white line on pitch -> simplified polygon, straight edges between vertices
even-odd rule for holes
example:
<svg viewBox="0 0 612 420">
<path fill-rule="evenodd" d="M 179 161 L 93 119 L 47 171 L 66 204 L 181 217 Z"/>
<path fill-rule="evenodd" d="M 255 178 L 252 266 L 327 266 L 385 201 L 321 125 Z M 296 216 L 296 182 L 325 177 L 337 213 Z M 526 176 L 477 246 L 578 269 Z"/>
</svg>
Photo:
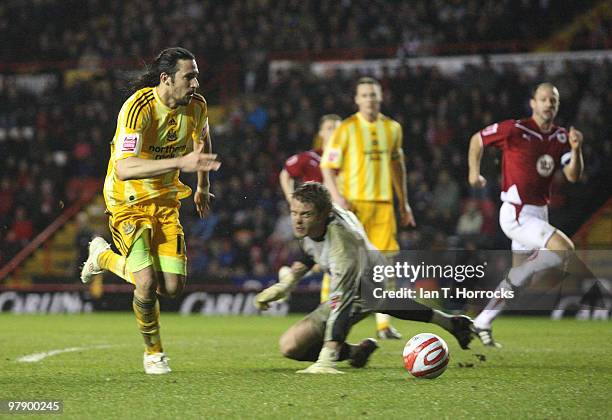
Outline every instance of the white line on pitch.
<svg viewBox="0 0 612 420">
<path fill-rule="evenodd" d="M 59 354 L 72 352 L 92 350 L 95 349 L 103 349 L 105 348 L 116 347 L 112 345 L 95 345 L 97 346 L 79 347 L 71 347 L 63 349 L 51 350 L 46 352 L 42 352 L 26 355 L 16 359 L 19 362 L 27 362 L 31 363 L 34 362 L 38 362 L 48 357 L 53 356 Z"/>
</svg>

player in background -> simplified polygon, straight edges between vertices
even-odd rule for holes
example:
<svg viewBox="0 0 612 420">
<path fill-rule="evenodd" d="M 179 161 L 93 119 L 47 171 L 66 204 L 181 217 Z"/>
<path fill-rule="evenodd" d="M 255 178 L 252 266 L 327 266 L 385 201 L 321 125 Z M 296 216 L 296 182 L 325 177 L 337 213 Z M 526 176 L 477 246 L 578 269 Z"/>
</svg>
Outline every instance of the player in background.
<svg viewBox="0 0 612 420">
<path fill-rule="evenodd" d="M 296 180 L 301 183 L 310 181 L 323 182 L 320 166 L 321 155 L 328 141 L 341 121 L 341 117 L 335 114 L 327 114 L 320 117 L 318 135 L 321 140 L 321 148 L 317 148 L 293 155 L 286 160 L 284 166 L 279 175 L 280 184 L 286 200 L 290 204 L 295 185 Z"/>
<path fill-rule="evenodd" d="M 291 196 L 295 189 L 296 180 L 301 183 L 310 181 L 323 182 L 323 178 L 320 167 L 320 161 L 322 152 L 333 133 L 341 121 L 341 117 L 335 114 L 326 114 L 320 118 L 318 136 L 320 140 L 320 148 L 317 148 L 291 156 L 285 162 L 285 164 L 279 175 L 279 181 L 289 207 L 291 203 Z M 320 301 L 323 302 L 327 300 L 329 296 L 330 276 L 324 273 L 321 285 Z"/>
<path fill-rule="evenodd" d="M 159 307 L 158 295 L 175 297 L 182 292 L 186 277 L 186 257 L 183 230 L 179 220 L 180 200 L 191 195 L 191 189 L 179 180 L 179 172 L 197 172 L 197 189 L 194 195 L 195 206 L 201 218 L 207 214 L 212 195 L 209 190 L 208 171 L 217 170 L 220 164 L 212 152 L 206 101 L 197 93 L 199 72 L 194 55 L 183 47 L 164 49 L 147 68 L 145 73 L 134 82 L 134 92 L 124 103 L 118 116 L 116 132 L 111 143 L 111 154 L 104 186 L 104 197 L 109 215 L 109 226 L 114 242 L 122 255 L 115 254 L 103 238 L 95 237 L 89 245 L 89 256 L 82 269 L 81 280 L 87 284 L 94 275 L 108 269 L 134 285 L 133 310 L 145 343 L 143 364 L 146 374 L 165 374 L 171 371 L 160 340 Z"/>
<path fill-rule="evenodd" d="M 332 204 L 331 195 L 321 183 L 307 182 L 298 187 L 292 195 L 291 206 L 291 215 L 293 231 L 304 253 L 303 258 L 289 267 L 282 268 L 279 272 L 279 282 L 264 290 L 255 297 L 254 305 L 261 310 L 267 309 L 270 302 L 285 298 L 307 272 L 316 264 L 331 275 L 331 297 L 303 319 L 288 329 L 280 338 L 280 351 L 290 359 L 316 362 L 298 373 L 343 373 L 335 368 L 338 361 L 348 360 L 353 367 L 363 367 L 377 347 L 376 340 L 366 339 L 356 346 L 345 341 L 352 326 L 372 313 L 372 308 L 368 308 L 362 293 L 374 284 L 369 270 L 376 265 L 384 265 L 389 262 L 369 241 L 361 223 L 353 213 Z M 437 324 L 455 336 L 462 348 L 467 348 L 471 339 L 471 320 L 465 316 L 450 316 L 406 298 L 410 310 L 392 310 L 384 312 L 397 318 Z"/>
<path fill-rule="evenodd" d="M 573 127 L 568 130 L 553 123 L 559 109 L 560 97 L 557 88 L 550 83 L 541 83 L 534 90 L 530 102 L 532 117 L 519 120 L 507 120 L 493 124 L 474 134 L 470 141 L 468 161 L 469 165 L 469 182 L 472 187 L 481 188 L 486 185 L 486 181 L 479 171 L 484 147 L 493 146 L 502 150 L 502 204 L 499 217 L 501 228 L 508 238 L 512 240 L 513 266 L 506 278 L 498 287 L 507 289 L 524 287 L 535 273 L 550 268 L 561 266 L 568 251 L 574 250 L 574 244 L 565 234 L 548 223 L 548 203 L 550 199 L 550 190 L 554 171 L 560 164 L 567 181 L 574 183 L 580 179 L 583 169 L 582 142 L 583 134 Z M 492 323 L 506 305 L 503 299 L 492 299 L 474 321 L 474 332 L 486 346 L 502 347 L 492 338 Z M 559 252 L 531 252 L 542 249 Z"/>
<path fill-rule="evenodd" d="M 365 77 L 358 80 L 356 87 L 355 102 L 359 111 L 343 121 L 325 148 L 321 161 L 324 183 L 329 190 L 334 202 L 344 209 L 353 211 L 357 216 L 364 227 L 370 241 L 375 247 L 386 255 L 391 256 L 400 250 L 396 239 L 397 229 L 393 202 L 395 190 L 399 205 L 400 223 L 401 227 L 416 226 L 408 199 L 406 185 L 406 172 L 402 147 L 403 137 L 401 125 L 380 112 L 382 100 L 382 90 L 380 84 L 373 78 Z M 402 336 L 390 325 L 390 318 L 384 314 L 376 314 L 378 337 L 398 339 Z"/>
</svg>

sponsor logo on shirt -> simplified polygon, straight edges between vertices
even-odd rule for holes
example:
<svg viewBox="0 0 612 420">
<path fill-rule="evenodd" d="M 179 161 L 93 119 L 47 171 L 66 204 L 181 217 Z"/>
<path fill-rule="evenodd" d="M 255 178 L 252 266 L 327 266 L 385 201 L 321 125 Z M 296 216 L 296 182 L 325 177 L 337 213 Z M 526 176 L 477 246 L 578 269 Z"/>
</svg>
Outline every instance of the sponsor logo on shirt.
<svg viewBox="0 0 612 420">
<path fill-rule="evenodd" d="M 286 165 L 289 166 L 295 165 L 298 161 L 298 157 L 297 155 L 293 155 L 286 161 Z"/>
<path fill-rule="evenodd" d="M 123 152 L 134 152 L 136 149 L 138 142 L 139 138 L 139 134 L 128 134 L 123 137 L 122 141 L 122 145 L 120 150 Z"/>
<path fill-rule="evenodd" d="M 159 159 L 163 159 L 172 158 L 182 154 L 186 151 L 186 146 L 184 145 L 173 146 L 169 145 L 165 146 L 154 146 L 150 145 L 148 149 L 151 154 L 154 154 L 154 159 L 158 160 Z"/>
<path fill-rule="evenodd" d="M 328 155 L 328 162 L 332 163 L 336 163 L 340 160 L 341 152 L 339 149 L 335 148 L 330 148 Z"/>
<path fill-rule="evenodd" d="M 335 292 L 331 294 L 330 293 L 329 302 L 329 303 L 331 311 L 335 311 L 339 308 L 342 298 L 342 293 L 340 292 Z"/>
<path fill-rule="evenodd" d="M 555 165 L 552 157 L 548 154 L 544 154 L 538 158 L 536 163 L 536 167 L 538 174 L 545 178 L 550 176 L 554 170 Z"/>
<path fill-rule="evenodd" d="M 484 128 L 481 133 L 484 136 L 486 136 L 494 134 L 497 132 L 499 124 L 497 123 L 495 123 Z"/>
</svg>

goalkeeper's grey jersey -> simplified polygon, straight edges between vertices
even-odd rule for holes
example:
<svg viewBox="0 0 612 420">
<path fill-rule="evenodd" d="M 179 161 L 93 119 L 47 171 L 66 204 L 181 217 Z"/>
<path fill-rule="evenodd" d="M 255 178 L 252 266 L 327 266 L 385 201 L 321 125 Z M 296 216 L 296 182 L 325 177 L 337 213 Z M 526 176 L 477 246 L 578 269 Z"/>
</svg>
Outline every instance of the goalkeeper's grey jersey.
<svg viewBox="0 0 612 420">
<path fill-rule="evenodd" d="M 341 283 L 346 287 L 358 286 L 358 281 L 368 272 L 368 268 L 378 264 L 385 264 L 385 259 L 370 242 L 363 227 L 355 215 L 351 212 L 334 205 L 331 220 L 328 224 L 323 240 L 317 241 L 307 237 L 300 241 L 303 251 L 309 256 L 325 271 L 330 273 L 332 280 L 332 290 Z"/>
<path fill-rule="evenodd" d="M 350 318 L 356 316 L 364 316 L 360 289 L 360 285 L 369 283 L 373 280 L 369 278 L 373 265 L 386 263 L 384 257 L 369 241 L 363 227 L 354 214 L 341 208 L 334 206 L 333 213 L 328 223 L 326 232 L 321 241 L 316 241 L 308 237 L 300 240 L 303 251 L 323 269 L 331 275 L 330 292 L 328 300 L 320 305 L 317 311 L 324 316 L 325 327 L 324 340 L 343 342 L 350 327 Z"/>
</svg>

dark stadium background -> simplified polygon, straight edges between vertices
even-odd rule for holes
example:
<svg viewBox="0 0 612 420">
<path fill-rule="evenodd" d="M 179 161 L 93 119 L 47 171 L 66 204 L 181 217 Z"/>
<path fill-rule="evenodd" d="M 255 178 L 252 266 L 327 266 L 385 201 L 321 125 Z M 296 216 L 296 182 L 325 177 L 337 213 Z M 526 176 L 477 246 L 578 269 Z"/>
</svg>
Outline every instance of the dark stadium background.
<svg viewBox="0 0 612 420">
<path fill-rule="evenodd" d="M 612 80 L 612 6 L 609 1 L 424 1 L 323 0 L 279 1 L 117 1 L 6 1 L 0 6 L 0 206 L 0 292 L 18 291 L 24 309 L 26 293 L 73 292 L 81 298 L 79 310 L 103 295 L 116 293 L 129 301 L 129 287 L 110 275 L 96 280 L 90 289 L 80 285 L 77 266 L 86 258 L 86 244 L 94 232 L 109 238 L 100 194 L 119 108 L 126 97 L 125 82 L 162 48 L 179 45 L 195 52 L 200 69 L 201 92 L 209 102 L 213 146 L 223 164 L 220 171 L 211 175 L 212 192 L 216 195 L 211 215 L 203 222 L 197 219 L 191 198 L 183 201 L 182 215 L 189 255 L 189 284 L 201 291 L 245 290 L 272 281 L 279 267 L 291 261 L 297 253 L 277 177 L 287 156 L 312 147 L 318 117 L 334 112 L 344 117 L 354 112 L 353 91 L 357 77 L 374 73 L 384 88 L 383 112 L 403 124 L 409 195 L 418 226 L 399 233 L 402 250 L 462 248 L 506 249 L 510 246 L 498 226 L 500 160 L 488 151 L 482 172 L 490 182 L 485 191 L 472 191 L 467 184 L 467 144 L 472 133 L 492 122 L 529 115 L 528 98 L 532 87 L 541 80 L 556 83 L 562 96 L 558 124 L 575 126 L 584 132 L 585 177 L 575 186 L 555 177 L 551 222 L 572 236 L 580 248 L 610 248 L 612 233 L 592 230 L 597 223 L 610 227 L 611 143 Z M 454 72 L 443 71 L 440 56 L 471 63 Z M 498 65 L 499 54 L 545 54 L 520 57 Z M 14 310 L 17 300 L 7 298 L 0 310 Z M 458 222 L 463 218 L 468 228 L 457 232 Z M 41 308 L 40 296 L 29 309 Z M 340 70 L 342 63 L 348 63 L 350 70 Z M 539 63 L 524 64 L 531 57 Z"/>
</svg>

